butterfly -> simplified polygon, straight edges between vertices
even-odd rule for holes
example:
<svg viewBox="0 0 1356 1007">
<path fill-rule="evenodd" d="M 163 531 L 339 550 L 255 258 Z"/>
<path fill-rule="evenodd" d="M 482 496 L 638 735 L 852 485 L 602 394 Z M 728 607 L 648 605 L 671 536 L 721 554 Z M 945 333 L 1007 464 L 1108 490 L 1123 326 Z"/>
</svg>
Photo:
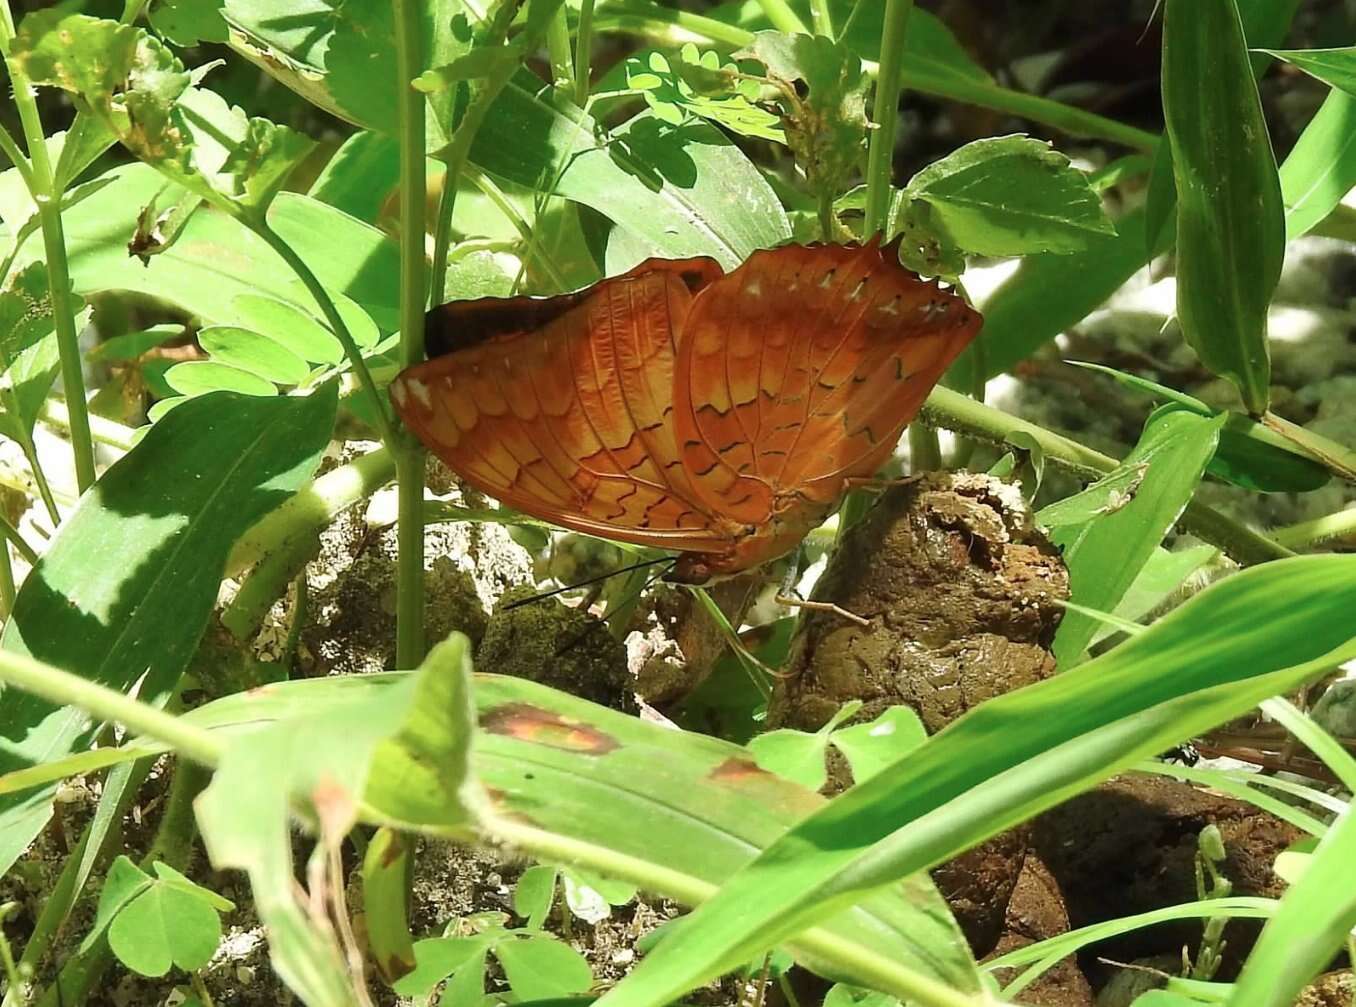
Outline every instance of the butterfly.
<svg viewBox="0 0 1356 1007">
<path fill-rule="evenodd" d="M 546 297 L 487 298 L 447 303 L 428 312 L 424 326 L 428 360 L 400 372 L 389 388 L 398 415 L 423 443 L 466 482 L 510 507 L 574 531 L 682 553 L 666 579 L 695 585 L 751 569 L 791 551 L 836 508 L 849 487 L 877 472 L 943 372 L 978 332 L 982 318 L 959 295 L 900 266 L 897 247 L 868 243 L 789 245 L 756 252 L 728 274 L 711 258 L 649 259 L 630 271 L 575 292 Z"/>
</svg>

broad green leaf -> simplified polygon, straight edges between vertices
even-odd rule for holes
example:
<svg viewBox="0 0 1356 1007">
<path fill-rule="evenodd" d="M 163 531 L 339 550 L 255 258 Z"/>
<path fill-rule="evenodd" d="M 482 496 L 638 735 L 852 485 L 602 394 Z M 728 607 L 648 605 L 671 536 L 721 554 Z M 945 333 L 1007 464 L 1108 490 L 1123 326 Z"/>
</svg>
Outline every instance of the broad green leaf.
<svg viewBox="0 0 1356 1007">
<path fill-rule="evenodd" d="M 791 234 L 784 210 L 758 169 L 714 128 L 698 123 L 676 130 L 647 114 L 630 121 L 608 136 L 598 123 L 528 71 L 519 71 L 499 95 L 476 137 L 469 159 L 473 165 L 501 179 L 588 205 L 642 240 L 646 254 L 677 257 L 710 253 L 729 269 L 743 261 L 754 249 L 782 244 Z M 261 61 L 262 68 L 324 109 L 371 130 L 389 133 L 395 129 L 395 64 L 387 4 L 345 4 L 336 11 L 323 5 L 286 19 L 276 17 L 275 5 L 261 0 L 226 0 L 225 13 L 234 30 L 231 43 L 256 59 L 260 50 L 276 57 Z M 438 117 L 430 118 L 429 151 L 440 150 L 448 142 Z"/>
<path fill-rule="evenodd" d="M 190 972 L 201 969 L 212 957 L 220 943 L 222 931 L 219 911 L 234 909 L 232 904 L 195 884 L 165 864 L 155 864 L 157 877 L 123 904 L 112 917 L 107 933 L 110 951 L 128 968 L 144 976 L 157 977 L 165 975 L 173 965 Z"/>
<path fill-rule="evenodd" d="M 164 179 L 148 166 L 136 164 L 115 168 L 102 178 L 109 181 L 63 215 L 74 289 L 83 295 L 106 290 L 131 290 L 170 301 L 211 324 L 238 324 L 277 338 L 276 333 L 238 317 L 233 304 L 238 295 L 264 296 L 287 301 L 311 318 L 319 318 L 319 310 L 289 268 L 256 234 L 219 212 L 199 212 L 192 217 L 173 246 L 144 265 L 127 255 L 125 247 L 135 231 L 138 210 L 164 189 Z M 394 328 L 399 255 L 395 244 L 380 231 L 307 196 L 283 192 L 270 208 L 269 223 L 305 261 L 332 294 L 346 295 L 388 331 Z M 20 263 L 43 258 L 41 241 L 32 237 L 20 251 Z M 358 330 L 354 336 L 362 346 L 370 336 Z"/>
<path fill-rule="evenodd" d="M 4 380 L 13 391 L 12 412 L 7 404 L 0 416 L 0 432 L 21 444 L 32 437 L 36 422 L 47 399 L 59 369 L 59 349 L 55 333 L 51 333 L 41 341 L 22 352 L 9 368 Z M 88 322 L 92 309 L 87 308 L 76 320 L 78 329 L 82 329 Z"/>
<path fill-rule="evenodd" d="M 504 45 L 475 47 L 446 64 L 426 71 L 414 80 L 414 86 L 421 91 L 430 92 L 444 89 L 458 82 L 485 78 L 511 70 L 523 60 L 526 48 L 516 40 Z"/>
<path fill-rule="evenodd" d="M 1067 157 L 1045 143 L 1025 136 L 1015 135 L 974 141 L 916 173 L 904 191 L 907 198 L 924 200 L 935 210 L 938 221 L 956 245 L 971 253 L 989 255 L 1022 255 L 1040 252 L 1063 253 L 1085 251 L 1097 240 L 1116 233 L 1086 175 L 1073 167 Z"/>
<path fill-rule="evenodd" d="M 1073 525 L 1082 525 L 1104 515 L 1113 513 L 1127 505 L 1138 491 L 1150 466 L 1143 460 L 1134 464 L 1123 464 L 1111 473 L 1079 492 L 1054 502 L 1040 509 L 1032 518 L 1038 526 L 1045 529 L 1058 529 Z"/>
<path fill-rule="evenodd" d="M 162 323 L 137 331 L 125 333 L 103 341 L 86 352 L 87 360 L 104 362 L 121 362 L 134 360 L 148 351 L 184 334 L 185 328 L 182 324 L 172 323 Z"/>
<path fill-rule="evenodd" d="M 390 753 L 410 736 L 421 737 L 422 725 L 452 722 L 466 728 L 466 717 L 420 706 L 434 696 L 455 696 L 467 703 L 468 640 L 457 634 L 432 650 L 418 673 L 402 677 L 380 693 L 309 710 L 284 721 L 268 725 L 227 748 L 211 784 L 194 805 L 212 863 L 218 869 L 236 868 L 248 872 L 257 909 L 270 934 L 270 954 L 275 970 L 304 1001 L 350 1007 L 358 1002 L 331 928 L 318 928 L 294 890 L 291 816 L 295 809 L 320 826 L 323 845 L 336 846 L 355 820 L 379 751 L 397 774 L 413 770 L 405 779 L 412 788 L 466 769 L 464 754 L 470 732 L 438 739 L 445 750 L 460 745 L 464 756 L 447 764 L 418 764 Z M 440 819 L 449 821 L 458 810 L 450 806 L 440 808 Z M 434 794 L 408 795 L 411 802 L 432 800 Z"/>
<path fill-rule="evenodd" d="M 851 175 L 857 172 L 865 146 L 867 129 L 866 98 L 869 82 L 858 58 L 843 45 L 825 37 L 769 31 L 757 32 L 749 45 L 734 54 L 736 58 L 755 60 L 765 65 L 768 78 L 777 84 L 772 97 L 781 108 L 784 134 L 811 191 L 831 198 L 842 191 Z"/>
<path fill-rule="evenodd" d="M 1344 91 L 1333 90 L 1306 126 L 1280 168 L 1280 178 L 1285 211 L 1287 239 L 1293 239 L 1306 233 L 1326 217 L 1356 184 L 1356 99 Z"/>
<path fill-rule="evenodd" d="M 619 873 L 618 863 L 647 865 L 645 874 L 626 873 L 626 881 L 679 898 L 711 890 L 807 813 L 825 804 L 822 798 L 758 769 L 744 748 L 701 735 L 662 728 L 521 679 L 478 674 L 475 691 L 478 721 L 484 728 L 476 737 L 476 767 L 493 798 L 495 811 L 565 836 L 576 851 L 588 850 L 599 870 Z M 978 979 L 962 936 L 926 875 L 919 875 L 866 898 L 859 907 L 820 922 L 833 947 L 850 947 L 857 963 L 832 966 L 833 972 L 863 966 L 869 971 L 902 968 L 963 991 L 977 991 Z M 381 693 L 397 686 L 405 676 L 386 674 L 276 683 L 253 693 L 227 697 L 185 714 L 188 723 L 231 731 L 257 731 L 271 723 L 309 716 L 325 721 L 335 709 L 382 704 Z M 163 752 L 165 746 L 139 738 L 118 750 L 92 754 L 102 763 Z M 798 949 L 803 961 L 828 969 L 817 941 L 808 938 Z M 92 768 L 87 756 L 42 768 L 48 774 Z M 396 989 L 414 993 L 408 977 Z M 416 943 L 417 972 L 426 977 Z M 369 784 L 369 797 L 376 795 L 376 775 Z"/>
<path fill-rule="evenodd" d="M 198 343 L 216 361 L 244 370 L 277 384 L 296 385 L 303 383 L 310 376 L 310 369 L 304 359 L 277 341 L 253 331 L 233 326 L 210 326 L 199 330 Z M 172 370 L 166 375 L 173 387 Z"/>
<path fill-rule="evenodd" d="M 1356 98 L 1356 47 L 1340 48 L 1296 50 L 1267 49 L 1263 51 L 1300 69 L 1321 81 Z"/>
<path fill-rule="evenodd" d="M 427 997 L 439 983 L 449 976 L 466 971 L 468 975 L 477 975 L 481 978 L 476 993 L 483 993 L 485 958 L 493 938 L 477 936 L 429 938 L 414 943 L 415 969 L 394 985 L 395 992 L 401 996 Z M 456 1002 L 449 996 L 453 992 L 450 987 L 443 996 L 443 1003 Z"/>
<path fill-rule="evenodd" d="M 1176 405 L 1203 417 L 1226 416 L 1217 449 L 1208 466 L 1210 474 L 1250 490 L 1265 492 L 1307 492 L 1321 487 L 1330 481 L 1331 474 L 1325 467 L 1298 452 L 1293 443 L 1263 424 L 1239 413 L 1213 409 L 1199 399 L 1148 379 L 1091 362 L 1067 361 L 1073 365 L 1105 374 L 1124 386 Z"/>
<path fill-rule="evenodd" d="M 221 12 L 222 0 L 157 0 L 151 6 L 148 17 L 150 23 L 156 32 L 166 37 L 176 45 L 183 47 L 195 46 L 201 42 L 222 43 L 227 42 L 228 32 Z"/>
<path fill-rule="evenodd" d="M 605 1007 L 633 1007 L 668 1002 L 889 882 L 947 859 L 1150 755 L 1321 675 L 1356 654 L 1348 613 L 1356 606 L 1356 557 L 1329 555 L 1288 559 L 1253 567 L 1216 584 L 1129 641 L 1072 671 L 988 701 L 947 727 L 892 767 L 848 791 L 794 827 L 692 914 L 682 919 L 641 964 L 598 1002 Z"/>
<path fill-rule="evenodd" d="M 1116 237 L 1094 239 L 1086 251 L 1067 255 L 1043 254 L 1024 257 L 1019 268 L 980 305 L 985 323 L 975 342 L 982 345 L 982 354 L 973 344 L 951 370 L 959 387 L 969 387 L 969 376 L 977 366 L 986 379 L 1008 371 L 1048 341 L 1081 321 L 1105 302 L 1146 262 L 1143 234 L 1143 211 L 1136 211 L 1118 220 Z"/>
<path fill-rule="evenodd" d="M 109 867 L 100 890 L 95 919 L 81 947 L 86 952 L 95 944 L 97 937 L 105 931 L 117 914 L 135 898 L 150 888 L 154 882 L 151 876 L 142 870 L 125 855 L 118 855 Z"/>
<path fill-rule="evenodd" d="M 1208 369 L 1235 382 L 1250 413 L 1261 414 L 1269 403 L 1270 361 L 1266 338 L 1267 308 L 1280 276 L 1285 240 L 1284 210 L 1275 162 L 1234 0 L 1165 0 L 1162 87 L 1167 132 L 1171 143 L 1177 198 L 1177 312 L 1185 337 Z"/>
<path fill-rule="evenodd" d="M 541 929 L 554 903 L 559 872 L 554 866 L 538 864 L 528 869 L 520 877 L 514 888 L 513 901 L 514 912 L 526 921 L 526 927 L 531 930 Z"/>
<path fill-rule="evenodd" d="M 336 336 L 321 322 L 293 303 L 258 294 L 245 293 L 237 295 L 226 309 L 240 326 L 263 334 L 301 359 L 314 363 L 337 364 L 344 358 L 344 351 Z"/>
<path fill-rule="evenodd" d="M 565 868 L 560 872 L 567 907 L 574 915 L 591 923 L 596 923 L 609 916 L 611 907 L 626 905 L 636 897 L 637 887 L 627 882 L 618 881 L 578 868 Z"/>
<path fill-rule="evenodd" d="M 1182 513 L 1195 490 L 1216 447 L 1224 416 L 1209 419 L 1176 410 L 1156 413 L 1146 424 L 1140 441 L 1115 470 L 1098 483 L 1122 488 L 1119 505 L 1081 525 L 1066 525 L 1056 529 L 1051 538 L 1062 550 L 1069 575 L 1070 601 L 1097 611 L 1112 612 L 1137 575 Z M 1090 615 L 1068 610 L 1061 621 L 1052 649 L 1061 670 L 1076 664 L 1100 624 Z"/>
<path fill-rule="evenodd" d="M 384 826 L 377 830 L 368 845 L 361 871 L 364 915 L 369 957 L 383 980 L 389 985 L 415 970 L 415 960 L 408 916 L 412 878 L 413 849 L 405 834 Z"/>
<path fill-rule="evenodd" d="M 1351 885 L 1351 866 L 1356 856 L 1356 813 L 1349 807 L 1319 842 L 1301 876 L 1287 890 L 1275 915 L 1269 920 L 1247 960 L 1227 1002 L 1227 1007 L 1285 1007 L 1295 1002 L 1302 989 L 1346 946 L 1356 928 L 1356 886 Z"/>
<path fill-rule="evenodd" d="M 54 323 L 47 267 L 41 262 L 33 262 L 13 275 L 0 291 L 0 373 L 24 351 L 53 331 Z M 82 299 L 75 297 L 71 306 L 76 312 L 83 307 Z"/>
<path fill-rule="evenodd" d="M 349 136 L 329 160 L 308 192 L 309 196 L 370 224 L 376 222 L 383 204 L 397 188 L 399 168 L 399 145 L 393 136 L 360 129 Z"/>
<path fill-rule="evenodd" d="M 23 585 L 0 641 L 6 650 L 32 656 L 122 692 L 136 688 L 144 701 L 164 703 L 195 649 L 216 598 L 227 555 L 235 539 L 310 477 L 331 434 L 336 404 L 332 391 L 305 398 L 251 399 L 220 393 L 189 402 L 159 423 L 86 494 Z M 4 695 L 7 737 L 0 741 L 0 769 L 7 772 L 71 754 L 86 745 L 93 727 L 79 710 L 57 709 L 29 695 Z M 0 866 L 7 870 L 31 840 L 50 810 L 51 791 L 45 789 L 0 801 Z"/>
<path fill-rule="evenodd" d="M 187 361 L 174 364 L 165 372 L 165 380 L 174 391 L 186 396 L 196 396 L 219 390 L 257 396 L 271 396 L 277 394 L 277 389 L 273 383 L 255 374 L 227 364 L 208 360 L 204 361 Z"/>
<path fill-rule="evenodd" d="M 782 728 L 766 732 L 752 739 L 748 745 L 759 767 L 814 791 L 823 787 L 827 779 L 826 754 L 831 737 L 840 723 L 855 714 L 861 707 L 861 701 L 852 701 L 841 706 L 824 725 L 813 734 L 793 729 Z"/>
<path fill-rule="evenodd" d="M 554 937 L 541 936 L 501 941 L 495 945 L 494 952 L 515 995 L 525 1001 L 541 1000 L 588 991 L 593 983 L 593 975 L 588 963 L 576 950 Z"/>
<path fill-rule="evenodd" d="M 131 152 L 176 182 L 222 209 L 259 220 L 291 170 L 312 148 L 311 140 L 289 129 L 227 108 L 217 95 L 190 88 L 190 76 L 169 49 L 146 32 L 136 27 L 55 9 L 26 16 L 9 52 L 35 84 L 57 87 L 73 94 L 81 110 L 97 117 Z"/>
<path fill-rule="evenodd" d="M 1219 551 L 1212 546 L 1202 545 L 1172 551 L 1156 547 L 1112 613 L 1119 618 L 1131 622 L 1139 622 L 1181 587 L 1187 579 L 1218 557 Z M 1089 645 L 1093 645 L 1120 631 L 1113 626 L 1103 625 L 1097 629 Z"/>
<path fill-rule="evenodd" d="M 851 769 L 854 784 L 864 782 L 921 745 L 927 738 L 926 730 L 917 714 L 909 707 L 895 706 L 887 709 L 872 721 L 836 730 L 831 737 L 831 743 L 847 760 Z"/>
</svg>

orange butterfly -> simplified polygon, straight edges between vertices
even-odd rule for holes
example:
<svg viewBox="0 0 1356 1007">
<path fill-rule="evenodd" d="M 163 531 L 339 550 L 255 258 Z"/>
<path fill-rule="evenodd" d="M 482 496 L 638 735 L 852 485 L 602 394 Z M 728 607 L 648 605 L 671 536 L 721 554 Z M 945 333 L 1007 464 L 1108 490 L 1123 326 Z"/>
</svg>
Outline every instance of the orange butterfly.
<svg viewBox="0 0 1356 1007">
<path fill-rule="evenodd" d="M 401 372 L 389 390 L 400 417 L 424 444 L 467 482 L 510 507 L 578 532 L 684 553 L 667 579 L 694 584 L 747 570 L 785 554 L 835 509 L 852 480 L 874 475 L 947 367 L 977 333 L 982 318 L 960 298 L 900 266 L 895 247 L 868 245 L 791 245 L 756 252 L 729 275 L 712 259 L 648 260 L 631 271 L 577 292 L 544 298 L 493 298 L 447 303 L 427 313 L 425 335 L 429 360 Z"/>
</svg>

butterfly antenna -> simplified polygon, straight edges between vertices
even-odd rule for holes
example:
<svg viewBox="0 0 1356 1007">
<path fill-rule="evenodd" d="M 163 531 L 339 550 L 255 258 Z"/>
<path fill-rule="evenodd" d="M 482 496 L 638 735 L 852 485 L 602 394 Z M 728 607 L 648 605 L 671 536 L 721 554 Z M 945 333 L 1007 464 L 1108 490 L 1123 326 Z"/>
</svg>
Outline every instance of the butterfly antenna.
<svg viewBox="0 0 1356 1007">
<path fill-rule="evenodd" d="M 553 590 L 514 601 L 502 607 L 506 611 L 554 597 L 566 592 L 597 583 L 615 576 L 663 563 L 671 565 L 677 562 L 669 556 L 645 561 L 620 568 L 571 584 Z M 660 573 L 657 577 L 666 573 L 667 569 Z"/>
</svg>

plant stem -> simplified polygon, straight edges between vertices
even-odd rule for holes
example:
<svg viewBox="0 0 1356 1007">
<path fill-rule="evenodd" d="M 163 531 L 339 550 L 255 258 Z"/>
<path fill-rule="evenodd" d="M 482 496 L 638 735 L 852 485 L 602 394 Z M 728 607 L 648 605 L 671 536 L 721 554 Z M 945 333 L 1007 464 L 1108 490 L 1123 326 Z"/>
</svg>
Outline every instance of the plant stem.
<svg viewBox="0 0 1356 1007">
<path fill-rule="evenodd" d="M 387 447 L 394 447 L 396 436 L 389 405 L 378 389 L 367 365 L 347 326 L 335 307 L 333 300 L 310 268 L 284 240 L 267 226 L 256 226 L 254 230 L 266 244 L 279 255 L 307 289 L 324 316 L 330 328 L 343 347 L 350 364 L 364 391 L 372 400 L 378 434 Z"/>
<path fill-rule="evenodd" d="M 7 544 L 0 544 L 0 620 L 8 619 L 13 610 L 16 594 L 16 588 L 9 549 Z"/>
<path fill-rule="evenodd" d="M 872 118 L 874 127 L 869 142 L 863 233 L 864 239 L 885 232 L 890 201 L 894 152 L 899 115 L 898 109 L 902 83 L 905 35 L 908 18 L 913 6 L 913 0 L 886 0 L 881 47 L 881 59 L 876 80 Z"/>
<path fill-rule="evenodd" d="M 18 146 L 16 140 L 4 125 L 0 123 L 0 151 L 6 155 L 17 172 L 27 191 L 33 192 L 34 185 L 31 165 Z M 4 279 L 4 275 L 0 275 L 0 280 Z"/>
<path fill-rule="evenodd" d="M 440 195 L 434 227 L 434 245 L 430 273 L 430 292 L 428 302 L 429 308 L 439 306 L 446 301 L 446 282 L 450 256 L 451 228 L 457 195 L 458 180 L 449 170 L 444 173 L 443 189 Z"/>
<path fill-rule="evenodd" d="M 531 227 L 509 198 L 490 177 L 476 168 L 467 166 L 464 173 L 482 192 L 515 228 L 525 242 L 532 243 L 534 235 Z M 569 287 L 556 264 L 546 252 L 538 247 L 537 259 L 558 292 L 563 292 Z"/>
<path fill-rule="evenodd" d="M 834 31 L 831 10 L 827 0 L 811 0 L 811 8 L 812 22 L 814 34 L 832 39 L 834 38 Z"/>
<path fill-rule="evenodd" d="M 114 690 L 32 658 L 10 652 L 0 652 L 0 680 L 61 707 L 76 706 L 94 715 L 95 719 L 119 723 L 136 735 L 147 735 L 170 744 L 185 757 L 208 767 L 215 767 L 224 749 L 224 743 L 211 732 L 185 723 L 179 718 Z"/>
<path fill-rule="evenodd" d="M 134 432 L 131 428 L 96 414 L 90 414 L 91 435 L 95 441 L 115 448 L 123 452 L 130 451 L 134 443 Z M 70 426 L 70 412 L 60 400 L 48 399 L 41 408 L 39 418 L 49 425 L 69 430 Z"/>
<path fill-rule="evenodd" d="M 776 30 L 792 34 L 808 34 L 808 30 L 804 23 L 785 0 L 758 0 L 759 5 L 768 19 Z"/>
<path fill-rule="evenodd" d="M 36 565 L 39 557 L 7 519 L 0 517 L 0 537 L 13 546 L 30 566 Z M 4 565 L 9 566 L 8 554 L 6 551 Z M 12 571 L 10 575 L 12 588 Z"/>
<path fill-rule="evenodd" d="M 575 94 L 575 77 L 566 7 L 565 3 L 559 3 L 548 25 L 546 36 L 547 50 L 551 68 L 553 86 L 571 95 Z"/>
<path fill-rule="evenodd" d="M 78 489 L 83 494 L 97 479 L 86 401 L 78 334 L 70 299 L 71 285 L 60 207 L 63 195 L 57 186 L 32 86 L 22 72 L 9 63 L 15 102 L 23 129 L 31 170 L 28 180 L 31 194 L 37 206 L 44 245 L 50 297 L 59 352 L 63 384 L 71 419 L 70 434 Z M 0 6 L 0 49 L 7 50 L 14 33 L 8 3 Z"/>
<path fill-rule="evenodd" d="M 1347 481 L 1356 481 L 1356 452 L 1342 444 L 1283 418 L 1268 411 L 1260 418 L 1263 425 L 1296 446 L 1301 452 Z"/>
<path fill-rule="evenodd" d="M 943 462 L 937 430 L 924 424 L 910 424 L 908 431 L 908 439 L 910 450 L 910 472 L 915 475 L 942 469 Z"/>
<path fill-rule="evenodd" d="M 1283 546 L 1297 550 L 1347 540 L 1356 541 L 1356 507 L 1274 530 L 1270 536 Z"/>
<path fill-rule="evenodd" d="M 574 76 L 575 82 L 575 101 L 580 107 L 584 107 L 589 97 L 593 30 L 593 17 L 595 6 L 595 0 L 581 0 L 577 26 L 576 30 Z"/>
<path fill-rule="evenodd" d="M 399 364 L 404 370 L 424 360 L 423 332 L 427 293 L 425 252 L 426 224 L 425 97 L 410 84 L 422 69 L 420 5 L 414 0 L 394 0 L 400 151 L 400 239 L 401 261 Z M 390 444 L 395 462 L 398 487 L 398 520 L 396 666 L 403 669 L 416 667 L 424 656 L 424 549 L 423 506 L 425 475 L 425 457 L 422 445 L 406 431 Z"/>
<path fill-rule="evenodd" d="M 1060 435 L 976 401 L 943 386 L 937 386 L 930 394 L 919 415 L 922 422 L 964 434 L 989 443 L 1003 444 L 1012 433 L 1023 432 L 1039 443 L 1047 458 L 1085 479 L 1095 479 L 1116 468 L 1117 460 Z M 1293 552 L 1278 542 L 1205 505 L 1191 501 L 1180 519 L 1183 528 L 1221 549 L 1241 564 L 1248 565 L 1293 556 Z"/>
</svg>

